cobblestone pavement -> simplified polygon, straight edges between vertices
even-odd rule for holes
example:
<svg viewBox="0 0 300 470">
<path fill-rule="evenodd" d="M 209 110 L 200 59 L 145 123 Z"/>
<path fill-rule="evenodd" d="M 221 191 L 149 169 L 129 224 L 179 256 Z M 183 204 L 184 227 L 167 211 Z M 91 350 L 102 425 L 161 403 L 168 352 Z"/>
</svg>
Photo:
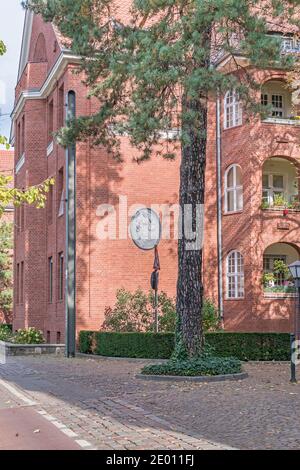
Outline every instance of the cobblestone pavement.
<svg viewBox="0 0 300 470">
<path fill-rule="evenodd" d="M 95 447 L 101 449 L 220 449 L 224 448 L 257 449 L 300 449 L 300 385 L 290 385 L 289 380 L 289 363 L 251 363 L 244 366 L 250 378 L 237 382 L 197 383 L 177 383 L 144 381 L 135 379 L 135 375 L 147 361 L 89 358 L 68 359 L 51 357 L 30 358 L 23 357 L 14 359 L 0 368 L 0 377 L 10 384 L 14 384 L 24 390 L 29 398 L 38 403 L 37 408 L 60 422 L 83 440 L 90 442 Z"/>
</svg>

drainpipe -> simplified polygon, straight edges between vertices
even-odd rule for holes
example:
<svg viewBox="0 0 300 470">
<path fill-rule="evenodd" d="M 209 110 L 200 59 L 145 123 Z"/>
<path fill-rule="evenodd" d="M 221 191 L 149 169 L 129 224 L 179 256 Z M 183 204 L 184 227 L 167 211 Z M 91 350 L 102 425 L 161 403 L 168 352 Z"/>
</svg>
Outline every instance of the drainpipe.
<svg viewBox="0 0 300 470">
<path fill-rule="evenodd" d="M 216 108 L 216 158 L 217 180 L 217 240 L 218 262 L 218 306 L 221 323 L 224 321 L 223 289 L 223 284 L 222 243 L 222 173 L 221 168 L 222 150 L 221 145 L 222 141 L 221 134 L 221 103 L 220 96 L 219 91 L 217 95 Z"/>
<path fill-rule="evenodd" d="M 66 267 L 65 300 L 66 328 L 66 357 L 75 357 L 76 353 L 76 145 L 75 143 L 66 149 L 66 155 Z M 67 96 L 67 113 L 68 119 L 76 118 L 76 96 L 74 91 L 70 91 Z"/>
</svg>

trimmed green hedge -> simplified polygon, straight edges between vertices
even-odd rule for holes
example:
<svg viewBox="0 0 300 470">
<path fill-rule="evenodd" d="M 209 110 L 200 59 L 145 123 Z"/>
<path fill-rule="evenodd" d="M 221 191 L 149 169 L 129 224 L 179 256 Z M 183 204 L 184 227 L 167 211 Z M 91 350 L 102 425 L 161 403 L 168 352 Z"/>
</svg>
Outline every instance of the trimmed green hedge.
<svg viewBox="0 0 300 470">
<path fill-rule="evenodd" d="M 148 358 L 152 359 L 159 358 L 169 358 L 174 348 L 174 335 L 165 333 L 156 334 L 152 333 L 119 333 L 99 332 L 81 331 L 79 337 L 79 346 L 80 352 L 88 354 L 94 354 L 103 356 L 114 357 L 143 358 Z"/>
<path fill-rule="evenodd" d="M 174 349 L 174 335 L 171 333 L 162 333 L 158 334 L 150 333 L 116 333 L 81 331 L 79 337 L 79 349 L 81 353 L 92 354 L 111 357 L 118 357 L 160 359 L 169 359 Z M 290 335 L 283 333 L 235 333 L 220 332 L 206 334 L 206 342 L 215 349 L 214 355 L 222 357 L 235 357 L 243 361 L 256 360 L 264 361 L 267 360 L 284 361 L 290 359 Z"/>
<path fill-rule="evenodd" d="M 273 361 L 285 361 L 290 360 L 290 335 L 285 333 L 234 333 L 221 332 L 217 333 L 211 333 L 206 335 L 206 342 L 215 349 L 215 355 L 223 357 L 232 356 L 244 361 Z"/>
</svg>

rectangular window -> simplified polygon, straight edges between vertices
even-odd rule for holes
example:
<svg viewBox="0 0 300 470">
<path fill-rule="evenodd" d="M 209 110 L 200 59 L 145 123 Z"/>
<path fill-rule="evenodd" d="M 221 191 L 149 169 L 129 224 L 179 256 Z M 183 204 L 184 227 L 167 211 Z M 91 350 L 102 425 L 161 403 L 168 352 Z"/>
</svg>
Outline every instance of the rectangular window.
<svg viewBox="0 0 300 470">
<path fill-rule="evenodd" d="M 57 332 L 56 344 L 61 344 L 61 332 Z"/>
<path fill-rule="evenodd" d="M 263 106 L 267 106 L 268 104 L 268 94 L 261 94 L 261 103 Z"/>
<path fill-rule="evenodd" d="M 238 252 L 232 252 L 227 259 L 227 295 L 228 299 L 238 299 L 244 297 L 244 265 L 243 256 Z"/>
<path fill-rule="evenodd" d="M 15 210 L 15 222 L 17 234 L 21 233 L 20 232 L 20 207 L 16 207 Z"/>
<path fill-rule="evenodd" d="M 20 302 L 20 264 L 18 263 L 16 267 L 16 304 L 18 305 Z"/>
<path fill-rule="evenodd" d="M 50 257 L 48 259 L 48 299 L 49 303 L 52 303 L 53 301 L 53 259 L 54 258 Z"/>
<path fill-rule="evenodd" d="M 58 201 L 57 199 L 58 205 L 58 216 L 60 217 L 64 215 L 65 196 L 64 195 L 64 170 L 65 169 L 61 168 L 58 175 L 58 180 L 57 191 Z"/>
<path fill-rule="evenodd" d="M 17 126 L 17 157 L 20 158 L 21 156 L 21 123 L 19 122 Z"/>
<path fill-rule="evenodd" d="M 61 251 L 58 256 L 58 300 L 61 301 L 64 299 L 64 255 Z"/>
<path fill-rule="evenodd" d="M 20 231 L 23 232 L 25 228 L 25 206 L 26 205 L 22 204 L 19 209 L 20 209 Z"/>
<path fill-rule="evenodd" d="M 47 213 L 48 225 L 51 225 L 53 222 L 53 186 L 50 186 L 47 202 Z"/>
<path fill-rule="evenodd" d="M 25 150 L 25 116 L 24 114 L 22 118 L 21 139 L 21 157 L 24 154 Z"/>
<path fill-rule="evenodd" d="M 283 96 L 278 94 L 273 94 L 272 97 L 272 116 L 275 117 L 283 117 Z"/>
<path fill-rule="evenodd" d="M 64 85 L 62 85 L 59 90 L 59 97 L 58 116 L 58 127 L 60 128 L 64 126 L 65 107 L 64 87 Z"/>
<path fill-rule="evenodd" d="M 263 200 L 272 206 L 272 205 L 276 204 L 278 197 L 285 199 L 286 192 L 286 184 L 284 175 L 276 174 L 264 174 L 262 184 L 263 182 L 263 194 L 262 196 Z"/>
<path fill-rule="evenodd" d="M 48 105 L 48 143 L 51 143 L 53 140 L 53 135 L 54 125 L 53 121 L 54 117 L 54 110 L 53 99 Z"/>
<path fill-rule="evenodd" d="M 21 262 L 20 269 L 20 303 L 23 304 L 24 302 L 24 262 Z"/>
</svg>

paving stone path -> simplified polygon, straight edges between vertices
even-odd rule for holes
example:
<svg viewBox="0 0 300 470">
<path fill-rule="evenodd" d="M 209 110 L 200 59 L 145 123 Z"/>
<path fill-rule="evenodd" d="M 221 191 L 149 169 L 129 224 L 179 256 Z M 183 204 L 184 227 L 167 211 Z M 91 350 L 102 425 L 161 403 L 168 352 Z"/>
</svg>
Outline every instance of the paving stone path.
<svg viewBox="0 0 300 470">
<path fill-rule="evenodd" d="M 289 365 L 285 363 L 252 363 L 244 366 L 250 378 L 237 382 L 205 383 L 173 383 L 136 380 L 135 376 L 147 361 L 78 358 L 70 360 L 46 356 L 38 358 L 24 357 L 10 360 L 8 364 L 0 366 L 0 378 L 22 391 L 36 403 L 35 408 L 63 426 L 76 436 L 77 440 L 99 449 L 137 450 L 142 449 L 228 449 L 232 448 L 247 449 L 300 449 L 300 386 L 289 384 Z M 7 391 L 3 392 L 0 382 L 0 403 L 10 401 Z"/>
</svg>

